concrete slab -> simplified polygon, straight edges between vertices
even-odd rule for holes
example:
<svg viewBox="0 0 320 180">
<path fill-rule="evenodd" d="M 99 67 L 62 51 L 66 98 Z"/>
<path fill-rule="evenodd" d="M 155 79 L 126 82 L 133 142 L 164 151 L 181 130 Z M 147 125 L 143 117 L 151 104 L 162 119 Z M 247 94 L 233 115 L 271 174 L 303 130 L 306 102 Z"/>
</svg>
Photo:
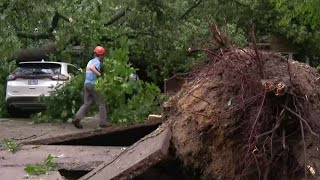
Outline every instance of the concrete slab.
<svg viewBox="0 0 320 180">
<path fill-rule="evenodd" d="M 22 149 L 13 154 L 11 152 L 4 150 L 0 151 L 0 169 L 4 167 L 26 167 L 28 164 L 43 163 L 49 154 L 57 157 L 54 161 L 58 166 L 59 169 L 74 170 L 80 170 L 89 171 L 95 168 L 99 165 L 104 162 L 110 162 L 120 154 L 124 150 L 119 147 L 106 147 L 74 146 L 47 146 L 43 145 L 39 146 L 35 145 L 29 145 L 27 146 L 22 146 Z"/>
<path fill-rule="evenodd" d="M 33 176 L 27 176 L 26 172 L 24 171 L 24 167 L 7 167 L 3 168 L 0 168 L 0 179 L 5 180 L 23 180 L 27 179 L 34 180 L 64 180 L 64 178 L 58 173 L 60 172 L 51 172 L 47 175 Z"/>
<path fill-rule="evenodd" d="M 131 179 L 135 177 L 143 172 L 147 169 L 153 166 L 161 161 L 167 156 L 171 138 L 172 134 L 170 128 L 159 127 L 157 130 L 150 134 L 145 137 L 131 146 L 123 152 L 116 158 L 110 162 L 103 163 L 95 169 L 84 176 L 79 180 L 114 180 Z"/>
<path fill-rule="evenodd" d="M 50 137 L 59 135 L 59 136 L 68 134 L 86 132 L 95 129 L 98 122 L 93 120 L 88 122 L 88 120 L 84 121 L 85 129 L 80 130 L 76 128 L 70 123 L 49 123 L 33 124 L 30 119 L 6 119 L 2 118 L 0 121 L 0 145 L 4 138 L 12 138 L 19 142 L 20 141 L 24 141 L 42 138 Z"/>
<path fill-rule="evenodd" d="M 44 145 L 55 144 L 59 144 L 61 143 L 66 144 L 66 142 L 74 140 L 87 138 L 100 136 L 103 135 L 121 133 L 130 131 L 136 133 L 138 133 L 148 128 L 153 130 L 149 131 L 151 132 L 159 126 L 162 122 L 162 120 L 157 120 L 153 121 L 148 121 L 144 123 L 129 125 L 116 125 L 109 127 L 101 129 L 90 129 L 82 131 L 71 131 L 59 134 L 55 133 L 53 134 L 46 134 L 48 135 L 38 137 L 30 140 L 30 139 L 22 141 L 22 144 L 33 144 L 31 145 L 40 144 Z M 139 137 L 137 140 L 140 139 Z M 77 144 L 79 143 L 74 143 Z"/>
</svg>

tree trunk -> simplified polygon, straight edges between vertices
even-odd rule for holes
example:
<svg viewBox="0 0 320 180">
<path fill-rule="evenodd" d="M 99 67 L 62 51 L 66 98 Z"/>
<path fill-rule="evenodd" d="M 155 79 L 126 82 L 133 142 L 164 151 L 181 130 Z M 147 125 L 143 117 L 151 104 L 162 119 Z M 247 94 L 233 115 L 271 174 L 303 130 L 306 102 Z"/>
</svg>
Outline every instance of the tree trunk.
<svg viewBox="0 0 320 180">
<path fill-rule="evenodd" d="M 21 49 L 15 52 L 12 57 L 11 60 L 15 60 L 18 62 L 16 63 L 23 61 L 35 61 L 48 60 L 48 58 L 51 53 L 55 53 L 57 49 L 57 44 L 55 43 L 48 43 L 40 47 L 37 47 L 25 49 Z"/>
</svg>

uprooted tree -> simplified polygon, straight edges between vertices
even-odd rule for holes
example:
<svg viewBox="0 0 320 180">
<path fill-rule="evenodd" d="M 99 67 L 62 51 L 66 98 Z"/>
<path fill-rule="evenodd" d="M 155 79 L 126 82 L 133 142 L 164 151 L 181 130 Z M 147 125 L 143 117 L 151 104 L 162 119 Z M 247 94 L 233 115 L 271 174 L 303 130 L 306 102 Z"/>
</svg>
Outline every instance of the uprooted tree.
<svg viewBox="0 0 320 180">
<path fill-rule="evenodd" d="M 203 179 L 299 179 L 319 177 L 320 163 L 318 149 L 319 144 L 320 124 L 318 120 L 320 116 L 320 103 L 319 98 L 320 74 L 313 68 L 303 63 L 287 59 L 275 53 L 259 51 L 255 42 L 255 37 L 252 23 L 250 30 L 250 48 L 235 48 L 227 44 L 225 33 L 220 31 L 215 24 L 211 24 L 213 48 L 190 49 L 194 53 L 201 51 L 207 54 L 210 59 L 209 63 L 189 74 L 190 81 L 185 84 L 182 89 L 165 104 L 163 114 L 172 130 L 173 134 L 173 146 L 177 155 L 187 167 L 192 167 L 198 171 Z"/>
</svg>

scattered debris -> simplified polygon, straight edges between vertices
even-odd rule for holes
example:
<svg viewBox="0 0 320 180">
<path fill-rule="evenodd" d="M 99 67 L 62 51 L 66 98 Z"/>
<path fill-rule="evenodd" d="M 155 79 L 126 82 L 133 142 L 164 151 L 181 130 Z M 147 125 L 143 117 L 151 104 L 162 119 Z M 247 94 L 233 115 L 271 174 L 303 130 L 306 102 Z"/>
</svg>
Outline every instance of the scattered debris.
<svg viewBox="0 0 320 180">
<path fill-rule="evenodd" d="M 160 115 L 150 114 L 148 117 L 148 121 L 153 121 L 161 119 L 163 117 Z"/>
</svg>

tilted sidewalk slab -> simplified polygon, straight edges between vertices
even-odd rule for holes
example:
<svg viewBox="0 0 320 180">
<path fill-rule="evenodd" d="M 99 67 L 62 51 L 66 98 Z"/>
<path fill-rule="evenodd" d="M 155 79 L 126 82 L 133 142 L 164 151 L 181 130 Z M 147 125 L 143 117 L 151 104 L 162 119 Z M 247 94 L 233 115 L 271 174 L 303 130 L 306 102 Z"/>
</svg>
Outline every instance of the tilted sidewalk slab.
<svg viewBox="0 0 320 180">
<path fill-rule="evenodd" d="M 166 158 L 169 148 L 172 135 L 170 128 L 159 127 L 159 128 L 150 134 L 146 136 L 134 144 L 124 151 L 117 157 L 113 161 L 104 163 L 99 166 L 98 167 L 81 178 L 79 180 L 116 180 L 131 179 L 142 173 L 148 169 Z"/>
<path fill-rule="evenodd" d="M 86 129 L 78 129 L 74 127 L 71 123 L 50 123 L 32 124 L 29 119 L 20 120 L 6 119 L 1 119 L 0 117 L 0 145 L 6 137 L 14 140 L 15 142 L 28 141 L 39 139 L 43 138 L 43 139 L 51 137 L 58 136 L 66 135 L 76 133 L 82 133 L 87 132 L 91 130 L 94 130 L 93 125 L 86 123 L 85 124 Z"/>
<path fill-rule="evenodd" d="M 92 129 L 77 131 L 70 131 L 65 133 L 57 134 L 58 133 L 52 134 L 48 134 L 44 136 L 37 137 L 30 140 L 25 140 L 20 143 L 22 144 L 29 144 L 33 145 L 38 144 L 44 145 L 65 144 L 69 141 L 70 142 L 76 140 L 88 138 L 92 138 L 103 135 L 122 133 L 131 132 L 139 132 L 147 130 L 150 130 L 150 132 L 157 128 L 162 122 L 162 120 L 156 120 L 154 121 L 148 121 L 143 123 L 130 125 L 114 125 L 106 128 L 98 129 Z"/>
</svg>

